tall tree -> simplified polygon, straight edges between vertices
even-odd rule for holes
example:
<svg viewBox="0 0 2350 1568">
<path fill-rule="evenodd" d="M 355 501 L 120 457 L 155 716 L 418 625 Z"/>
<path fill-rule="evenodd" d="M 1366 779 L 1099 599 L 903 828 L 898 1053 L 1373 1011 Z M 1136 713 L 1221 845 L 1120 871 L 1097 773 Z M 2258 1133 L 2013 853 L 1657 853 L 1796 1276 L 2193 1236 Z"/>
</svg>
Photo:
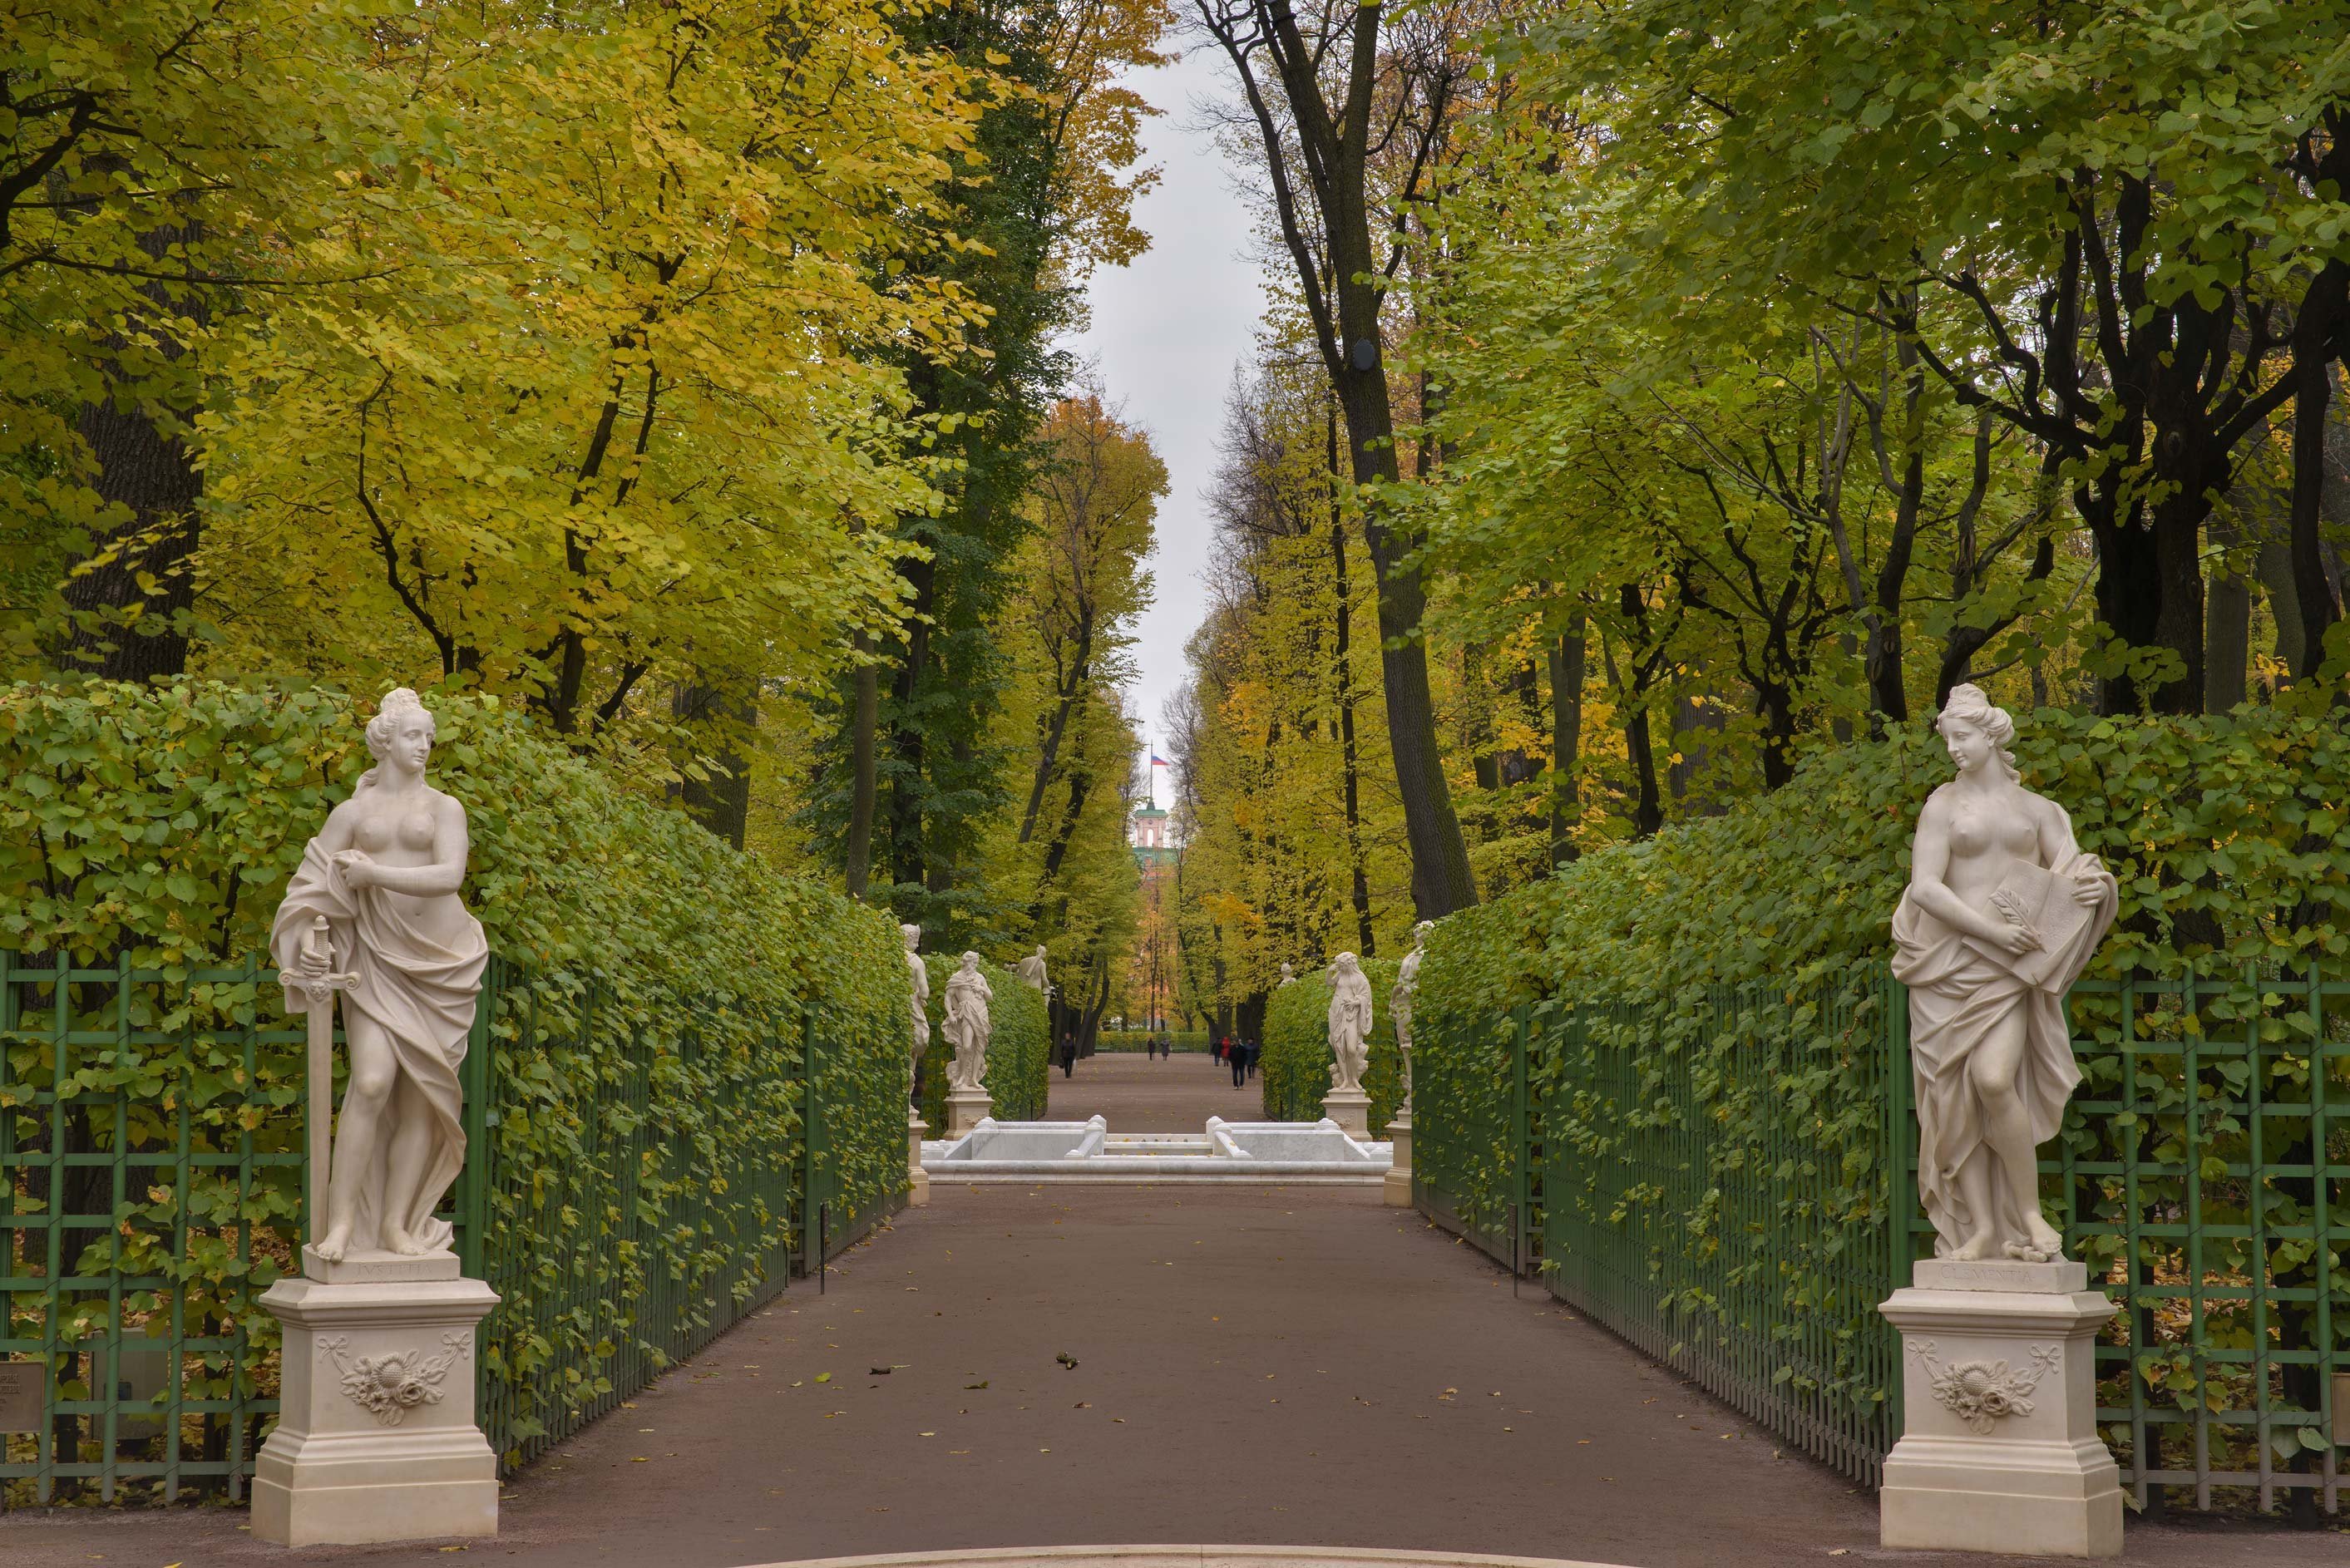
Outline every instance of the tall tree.
<svg viewBox="0 0 2350 1568">
<path fill-rule="evenodd" d="M 1476 888 L 1444 770 L 1425 649 L 1419 638 L 1427 596 L 1419 566 L 1380 493 L 1399 479 L 1382 315 L 1388 286 L 1406 255 L 1411 206 L 1424 199 L 1451 133 L 1455 99 L 1471 69 L 1450 12 L 1437 6 L 1390 22 L 1382 5 L 1324 4 L 1301 21 L 1290 0 L 1192 0 L 1195 22 L 1223 51 L 1247 106 L 1282 244 L 1291 261 L 1315 349 L 1346 421 L 1350 478 L 1359 490 L 1377 584 L 1388 731 L 1412 850 L 1415 898 L 1423 918 L 1437 918 L 1476 902 Z"/>
</svg>

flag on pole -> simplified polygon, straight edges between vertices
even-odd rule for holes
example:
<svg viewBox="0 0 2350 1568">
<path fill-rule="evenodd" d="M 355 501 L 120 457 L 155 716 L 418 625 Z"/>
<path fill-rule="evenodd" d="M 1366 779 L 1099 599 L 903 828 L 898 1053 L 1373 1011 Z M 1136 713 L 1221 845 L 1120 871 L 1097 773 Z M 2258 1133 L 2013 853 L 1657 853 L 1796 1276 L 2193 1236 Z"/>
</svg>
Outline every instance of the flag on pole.
<svg viewBox="0 0 2350 1568">
<path fill-rule="evenodd" d="M 1163 759 L 1153 753 L 1149 756 L 1149 765 L 1156 767 L 1162 767 L 1170 765 Z"/>
</svg>

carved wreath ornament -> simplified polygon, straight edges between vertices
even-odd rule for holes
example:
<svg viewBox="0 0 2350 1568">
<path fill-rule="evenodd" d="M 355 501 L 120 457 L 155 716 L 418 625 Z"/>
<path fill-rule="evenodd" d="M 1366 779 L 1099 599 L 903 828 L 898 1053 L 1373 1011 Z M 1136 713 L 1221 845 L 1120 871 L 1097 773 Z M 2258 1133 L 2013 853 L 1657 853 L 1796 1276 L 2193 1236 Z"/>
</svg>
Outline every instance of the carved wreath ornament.
<svg viewBox="0 0 2350 1568">
<path fill-rule="evenodd" d="M 1936 1358 L 1936 1345 L 1930 1340 L 1910 1341 L 1909 1351 L 1930 1377 L 1933 1397 L 1981 1436 L 1991 1433 L 1999 1418 L 2011 1415 L 2028 1416 L 2035 1409 L 2032 1397 L 2041 1380 L 2061 1364 L 2061 1351 L 2054 1344 L 2032 1346 L 2030 1366 L 2012 1370 L 2006 1360 L 1972 1360 L 1944 1366 Z"/>
<path fill-rule="evenodd" d="M 437 1404 L 445 1397 L 442 1385 L 452 1366 L 469 1355 L 469 1335 L 452 1331 L 442 1335 L 442 1352 L 428 1357 L 420 1350 L 348 1357 L 348 1340 L 340 1336 L 318 1341 L 319 1354 L 330 1359 L 340 1375 L 343 1393 L 387 1427 L 400 1425 L 410 1410 L 422 1405 Z"/>
</svg>

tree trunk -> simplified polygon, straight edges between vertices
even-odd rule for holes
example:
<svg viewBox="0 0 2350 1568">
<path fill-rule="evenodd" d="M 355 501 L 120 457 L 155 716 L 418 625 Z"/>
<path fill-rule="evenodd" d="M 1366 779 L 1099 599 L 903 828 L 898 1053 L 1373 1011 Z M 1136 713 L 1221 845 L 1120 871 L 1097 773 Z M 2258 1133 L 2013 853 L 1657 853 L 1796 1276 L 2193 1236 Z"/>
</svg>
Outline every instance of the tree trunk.
<svg viewBox="0 0 2350 1568">
<path fill-rule="evenodd" d="M 851 796 L 845 860 L 845 887 L 849 898 L 862 901 L 869 881 L 871 839 L 876 801 L 877 775 L 875 749 L 879 702 L 879 674 L 877 666 L 869 661 L 859 664 L 851 675 Z M 870 637 L 860 632 L 856 639 L 859 654 L 870 654 Z"/>
<path fill-rule="evenodd" d="M 714 747 L 712 760 L 720 771 L 706 779 L 681 778 L 674 793 L 688 812 L 707 829 L 739 851 L 744 846 L 749 800 L 748 766 L 742 751 L 730 738 Z M 671 697 L 672 717 L 686 722 L 730 720 L 749 729 L 755 724 L 756 712 L 754 701 L 712 685 L 694 683 L 677 686 Z"/>
<path fill-rule="evenodd" d="M 1413 862 L 1415 899 L 1419 919 L 1436 919 L 1477 902 L 1467 851 L 1444 775 L 1424 646 L 1419 633 L 1425 608 L 1425 587 L 1417 564 L 1406 565 L 1407 543 L 1395 537 L 1371 507 L 1365 514 L 1366 534 L 1379 589 L 1378 610 L 1388 736 Z M 1385 377 L 1374 351 L 1369 372 L 1347 375 L 1339 391 L 1357 483 L 1397 481 Z"/>
<path fill-rule="evenodd" d="M 1635 659 L 1628 685 L 1603 641 L 1603 654 L 1610 681 L 1617 691 L 1629 760 L 1634 773 L 1635 797 L 1633 821 L 1637 838 L 1650 837 L 1661 828 L 1663 817 L 1647 700 L 1649 664 L 1645 650 Z M 1638 626 L 1646 620 L 1646 606 L 1640 587 L 1633 583 L 1619 587 L 1619 607 L 1627 625 Z"/>
<path fill-rule="evenodd" d="M 1335 653 L 1343 774 L 1344 815 L 1351 878 L 1350 898 L 1357 929 L 1358 955 L 1365 958 L 1372 956 L 1374 939 L 1367 867 L 1362 841 L 1359 789 L 1359 762 L 1351 665 L 1351 589 L 1345 521 L 1336 500 L 1336 420 L 1333 414 L 1326 421 L 1334 495 L 1329 526 L 1336 600 Z"/>
<path fill-rule="evenodd" d="M 2303 667 L 2305 639 L 2289 540 L 2270 535 L 2262 540 L 2255 569 L 2267 596 L 2274 628 L 2273 656 L 2285 672 L 2282 685 L 2291 683 L 2293 672 Z"/>
<path fill-rule="evenodd" d="M 1578 774 L 1586 642 L 1584 615 L 1578 610 L 1547 649 L 1546 659 L 1553 701 L 1550 828 L 1552 865 L 1561 867 L 1575 859 L 1579 852 L 1572 832 L 1580 816 Z"/>
<path fill-rule="evenodd" d="M 2250 619 L 2252 598 L 2251 584 L 2223 559 L 2216 561 L 2206 592 L 2204 712 L 2222 714 L 2245 700 L 2248 675 Z M 2214 544 L 2240 545 L 2241 537 L 2232 527 L 2224 527 L 2215 520 L 2211 529 Z"/>
<path fill-rule="evenodd" d="M 894 723 L 886 740 L 894 762 L 889 784 L 889 863 L 893 881 L 901 886 L 923 887 L 928 882 L 922 829 L 922 797 L 927 768 L 925 736 L 918 723 Z M 927 672 L 929 620 L 936 601 L 936 566 L 931 560 L 909 560 L 900 570 L 913 590 L 903 627 L 900 661 L 892 677 L 892 696 L 899 712 L 911 712 Z"/>
<path fill-rule="evenodd" d="M 98 466 L 94 488 L 100 501 L 129 512 L 128 520 L 94 540 L 92 555 L 63 585 L 62 596 L 75 623 L 65 642 L 63 664 L 109 679 L 137 681 L 184 673 L 190 644 L 186 619 L 194 601 L 192 561 L 200 538 L 201 473 L 182 435 L 194 416 L 192 377 L 181 389 L 189 400 L 180 406 L 161 407 L 120 359 L 109 356 L 98 363 L 105 390 L 99 400 L 83 406 L 76 426 Z M 157 308 L 141 325 L 159 339 L 168 376 L 184 376 L 186 349 L 171 329 L 172 317 L 208 321 L 210 302 L 199 289 L 180 296 L 157 281 L 140 290 Z M 160 262 L 175 245 L 193 246 L 203 235 L 200 224 L 161 225 L 139 236 L 141 252 Z M 107 347 L 119 353 L 128 346 L 118 336 Z"/>
<path fill-rule="evenodd" d="M 1055 695 L 1055 703 L 1043 737 L 1017 840 L 1023 846 L 1032 841 L 1044 798 L 1053 779 L 1068 723 L 1088 691 L 1093 612 L 1089 604 L 1079 609 L 1069 670 Z"/>
<path fill-rule="evenodd" d="M 1713 741 L 1724 729 L 1727 715 L 1717 694 L 1709 691 L 1697 694 L 1709 700 L 1701 701 L 1688 693 L 1677 693 L 1674 700 L 1671 746 L 1676 760 L 1668 762 L 1666 784 L 1681 817 L 1720 815 L 1728 809 L 1729 800 L 1718 787 L 1700 794 L 1694 793 L 1712 759 Z"/>
<path fill-rule="evenodd" d="M 2325 567 L 2321 546 L 2326 461 L 2326 414 L 2332 393 L 2331 339 L 2343 312 L 2345 283 L 2350 283 L 2350 267 L 2337 260 L 2329 264 L 2307 293 L 2293 331 L 2294 416 L 2292 448 L 2293 473 L 2289 517 L 2290 558 L 2301 621 L 2302 661 L 2293 671 L 2299 679 L 2314 675 L 2325 661 L 2325 633 L 2342 615 L 2338 587 Z"/>
</svg>

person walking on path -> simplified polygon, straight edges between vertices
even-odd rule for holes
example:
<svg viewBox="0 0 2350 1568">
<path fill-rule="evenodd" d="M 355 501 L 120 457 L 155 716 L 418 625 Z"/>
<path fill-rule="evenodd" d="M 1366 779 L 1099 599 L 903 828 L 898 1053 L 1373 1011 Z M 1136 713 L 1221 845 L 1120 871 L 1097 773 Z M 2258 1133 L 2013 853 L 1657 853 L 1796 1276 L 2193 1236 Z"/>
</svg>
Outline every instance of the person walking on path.
<svg viewBox="0 0 2350 1568">
<path fill-rule="evenodd" d="M 1060 1061 L 1066 1078 L 1073 1076 L 1074 1064 L 1076 1058 L 1076 1044 L 1073 1032 L 1065 1031 L 1059 1047 Z"/>
<path fill-rule="evenodd" d="M 1249 1057 L 1249 1045 L 1244 1038 L 1233 1044 L 1229 1054 L 1232 1085 L 1235 1089 L 1243 1087 L 1246 1078 Z"/>
</svg>

